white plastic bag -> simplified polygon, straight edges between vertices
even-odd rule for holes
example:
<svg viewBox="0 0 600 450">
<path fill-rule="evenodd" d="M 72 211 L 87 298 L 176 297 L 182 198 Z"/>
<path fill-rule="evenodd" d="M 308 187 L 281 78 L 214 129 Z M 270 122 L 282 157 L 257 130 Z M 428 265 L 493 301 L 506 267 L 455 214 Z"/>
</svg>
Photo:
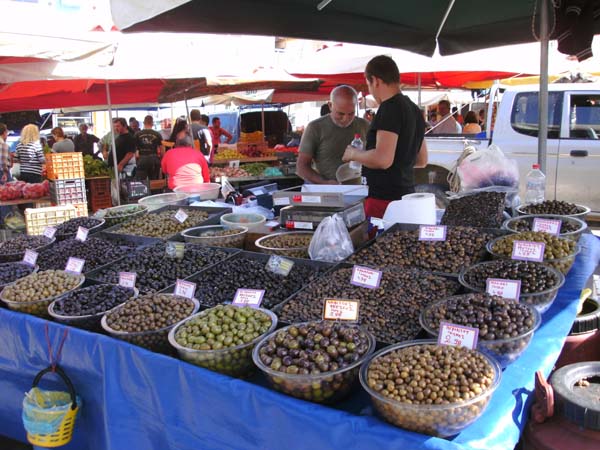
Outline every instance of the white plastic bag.
<svg viewBox="0 0 600 450">
<path fill-rule="evenodd" d="M 519 177 L 518 164 L 516 160 L 507 158 L 498 146 L 492 145 L 486 149 L 474 152 L 465 158 L 460 164 L 457 171 L 460 178 L 461 192 L 467 192 L 475 189 L 484 188 L 490 186 L 504 186 L 518 188 L 519 184 Z"/>
<path fill-rule="evenodd" d="M 334 214 L 333 216 L 327 217 L 320 223 L 315 232 L 308 249 L 309 255 L 312 260 L 317 260 L 331 262 L 335 262 L 343 260 L 354 252 L 353 244 L 343 219 L 339 214 Z"/>
</svg>

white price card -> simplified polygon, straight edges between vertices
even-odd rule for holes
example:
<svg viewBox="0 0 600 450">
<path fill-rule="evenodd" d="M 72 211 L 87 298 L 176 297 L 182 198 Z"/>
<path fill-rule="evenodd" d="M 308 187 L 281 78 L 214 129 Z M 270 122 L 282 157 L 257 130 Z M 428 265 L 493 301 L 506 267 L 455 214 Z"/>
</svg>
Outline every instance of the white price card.
<svg viewBox="0 0 600 450">
<path fill-rule="evenodd" d="M 136 279 L 136 273 L 128 272 L 119 272 L 119 285 L 128 288 L 133 288 L 135 287 Z"/>
<path fill-rule="evenodd" d="M 471 349 L 475 349 L 477 346 L 478 334 L 479 330 L 477 328 L 467 327 L 446 322 L 440 322 L 440 330 L 438 338 L 438 344 L 444 345 L 465 347 Z"/>
<path fill-rule="evenodd" d="M 314 230 L 312 222 L 291 221 L 286 221 L 286 228 L 291 229 L 299 229 Z"/>
<path fill-rule="evenodd" d="M 184 210 L 183 209 L 179 209 L 175 215 L 175 219 L 181 223 L 183 223 L 187 220 L 188 216 Z"/>
<path fill-rule="evenodd" d="M 324 302 L 323 319 L 327 320 L 358 321 L 359 315 L 359 301 L 355 300 L 339 299 L 325 299 Z"/>
<path fill-rule="evenodd" d="M 54 238 L 55 235 L 57 230 L 56 229 L 55 227 L 47 226 L 49 227 L 45 227 L 43 234 L 46 237 L 50 239 Z"/>
<path fill-rule="evenodd" d="M 355 265 L 353 268 L 350 284 L 371 289 L 375 289 L 379 288 L 382 276 L 382 272 L 381 271 L 362 266 Z"/>
<path fill-rule="evenodd" d="M 272 255 L 267 262 L 266 266 L 266 270 L 268 270 L 274 273 L 285 276 L 289 275 L 294 265 L 293 261 L 283 257 L 276 255 Z"/>
<path fill-rule="evenodd" d="M 557 236 L 560 234 L 562 224 L 562 220 L 557 220 L 538 218 L 534 218 L 532 227 L 532 231 L 539 232 L 543 232 Z"/>
<path fill-rule="evenodd" d="M 514 241 L 513 245 L 512 258 L 514 260 L 532 261 L 537 262 L 542 262 L 544 258 L 545 243 L 541 242 L 523 241 Z"/>
<path fill-rule="evenodd" d="M 77 274 L 81 274 L 83 270 L 83 268 L 85 264 L 85 260 L 73 257 L 69 257 L 64 271 Z"/>
<path fill-rule="evenodd" d="M 315 203 L 313 204 L 321 203 L 321 198 L 320 196 L 316 196 L 302 195 L 300 201 L 300 202 L 305 203 Z"/>
<path fill-rule="evenodd" d="M 24 254 L 23 263 L 27 264 L 31 266 L 35 266 L 37 261 L 38 255 L 38 253 L 33 250 L 29 249 L 27 249 Z"/>
<path fill-rule="evenodd" d="M 237 288 L 232 304 L 238 306 L 248 306 L 254 308 L 259 308 L 265 294 L 265 290 L 249 289 Z"/>
<path fill-rule="evenodd" d="M 290 205 L 290 198 L 288 197 L 275 197 L 274 196 L 273 201 L 274 206 L 285 206 Z"/>
<path fill-rule="evenodd" d="M 239 168 L 240 166 L 240 160 L 232 160 L 230 161 L 229 162 L 229 167 L 232 168 Z"/>
<path fill-rule="evenodd" d="M 79 226 L 78 229 L 76 236 L 76 239 L 82 242 L 85 242 L 87 239 L 89 231 L 87 228 Z"/>
<path fill-rule="evenodd" d="M 494 278 L 488 278 L 486 281 L 486 292 L 492 295 L 496 295 L 505 298 L 509 299 L 518 300 L 520 296 L 521 285 L 521 281 L 519 280 L 500 279 Z"/>
<path fill-rule="evenodd" d="M 180 296 L 188 298 L 193 298 L 195 293 L 196 287 L 195 283 L 177 279 L 174 294 Z"/>
<path fill-rule="evenodd" d="M 419 241 L 445 241 L 447 233 L 447 226 L 424 225 L 420 225 L 419 230 Z"/>
</svg>

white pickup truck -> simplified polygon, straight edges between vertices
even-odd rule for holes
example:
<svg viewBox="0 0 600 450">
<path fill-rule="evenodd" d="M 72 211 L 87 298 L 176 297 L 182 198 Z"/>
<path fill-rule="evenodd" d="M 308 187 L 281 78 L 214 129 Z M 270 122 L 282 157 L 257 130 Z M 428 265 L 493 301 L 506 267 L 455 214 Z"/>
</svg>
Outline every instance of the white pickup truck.
<svg viewBox="0 0 600 450">
<path fill-rule="evenodd" d="M 600 213 L 600 84 L 592 83 L 576 84 L 549 84 L 548 115 L 549 128 L 548 132 L 546 178 L 547 176 L 546 198 L 563 200 L 589 206 L 594 213 Z M 485 148 L 492 143 L 497 145 L 507 156 L 518 161 L 521 181 L 537 160 L 538 137 L 538 100 L 539 84 L 506 88 L 498 105 L 493 130 L 489 132 L 491 119 L 487 124 L 484 138 L 477 138 L 471 135 L 426 135 L 429 154 L 429 165 L 426 169 L 432 179 L 432 173 L 449 171 L 464 149 L 464 142 L 466 138 L 477 148 Z M 492 118 L 490 101 L 487 117 Z"/>
</svg>

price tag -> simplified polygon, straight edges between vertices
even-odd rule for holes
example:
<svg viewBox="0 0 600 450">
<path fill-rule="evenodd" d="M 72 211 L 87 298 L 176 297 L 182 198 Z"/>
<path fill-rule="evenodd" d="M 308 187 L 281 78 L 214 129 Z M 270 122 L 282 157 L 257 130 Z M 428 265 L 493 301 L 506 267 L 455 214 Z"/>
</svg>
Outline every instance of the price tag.
<svg viewBox="0 0 600 450">
<path fill-rule="evenodd" d="M 266 227 L 272 230 L 280 226 L 279 222 L 273 220 L 271 221 L 267 221 L 265 224 Z"/>
<path fill-rule="evenodd" d="M 384 220 L 379 218 L 373 217 L 370 218 L 370 223 L 375 227 L 376 227 L 381 230 L 385 229 L 384 228 Z"/>
<path fill-rule="evenodd" d="M 54 238 L 55 235 L 57 230 L 55 229 L 57 228 L 53 227 L 48 226 L 50 227 L 45 227 L 43 234 L 46 237 L 50 239 Z"/>
<path fill-rule="evenodd" d="M 419 241 L 445 241 L 447 233 L 447 227 L 445 226 L 424 225 L 420 225 L 419 230 Z"/>
<path fill-rule="evenodd" d="M 136 273 L 126 272 L 119 272 L 119 285 L 128 288 L 133 288 L 135 287 L 136 277 Z"/>
<path fill-rule="evenodd" d="M 183 209 L 179 209 L 175 215 L 175 219 L 181 223 L 183 224 L 187 219 L 189 217 Z"/>
<path fill-rule="evenodd" d="M 229 167 L 232 168 L 239 168 L 240 164 L 240 160 L 232 160 L 230 161 L 229 162 Z"/>
<path fill-rule="evenodd" d="M 362 266 L 355 265 L 353 268 L 350 284 L 371 289 L 375 289 L 379 288 L 382 276 L 382 272 L 377 270 Z"/>
<path fill-rule="evenodd" d="M 275 197 L 274 196 L 273 201 L 274 206 L 283 206 L 290 205 L 290 198 L 288 197 Z"/>
<path fill-rule="evenodd" d="M 438 338 L 438 344 L 445 345 L 466 347 L 470 349 L 475 349 L 477 345 L 478 335 L 479 330 L 476 328 L 467 327 L 446 322 L 440 322 L 440 330 Z"/>
<path fill-rule="evenodd" d="M 359 301 L 355 300 L 337 299 L 325 299 L 324 304 L 323 319 L 327 320 L 358 321 L 359 315 Z"/>
<path fill-rule="evenodd" d="M 313 226 L 312 222 L 289 221 L 286 221 L 286 228 L 291 229 L 300 229 L 313 230 Z"/>
<path fill-rule="evenodd" d="M 195 293 L 196 287 L 195 283 L 177 279 L 174 294 L 180 296 L 188 298 L 193 298 Z"/>
<path fill-rule="evenodd" d="M 38 253 L 33 250 L 27 249 L 24 254 L 23 262 L 31 266 L 35 266 L 38 257 Z"/>
<path fill-rule="evenodd" d="M 185 252 L 185 243 L 168 241 L 165 246 L 165 252 L 167 257 L 174 259 L 183 259 Z"/>
<path fill-rule="evenodd" d="M 540 262 L 544 260 L 545 243 L 541 242 L 521 241 L 514 241 L 513 245 L 512 260 L 518 260 Z"/>
<path fill-rule="evenodd" d="M 521 282 L 520 280 L 499 279 L 495 278 L 488 278 L 486 281 L 486 292 L 492 295 L 500 296 L 504 298 L 518 300 L 520 296 Z"/>
<path fill-rule="evenodd" d="M 294 265 L 294 262 L 286 258 L 276 255 L 272 255 L 267 262 L 266 266 L 266 270 L 268 270 L 274 273 L 285 276 L 289 275 Z"/>
<path fill-rule="evenodd" d="M 259 308 L 265 294 L 265 290 L 245 289 L 240 288 L 236 290 L 236 292 L 232 304 L 238 306 L 248 306 L 254 308 Z"/>
<path fill-rule="evenodd" d="M 532 227 L 532 231 L 543 232 L 557 236 L 560 234 L 562 224 L 562 220 L 557 220 L 538 218 L 534 218 Z"/>
<path fill-rule="evenodd" d="M 78 227 L 78 230 L 76 235 L 76 239 L 82 242 L 85 242 L 88 236 L 89 230 L 86 228 L 82 227 Z"/>
<path fill-rule="evenodd" d="M 65 271 L 68 272 L 77 274 L 81 274 L 83 270 L 83 268 L 85 264 L 85 260 L 73 257 L 69 257 L 66 266 Z"/>
</svg>

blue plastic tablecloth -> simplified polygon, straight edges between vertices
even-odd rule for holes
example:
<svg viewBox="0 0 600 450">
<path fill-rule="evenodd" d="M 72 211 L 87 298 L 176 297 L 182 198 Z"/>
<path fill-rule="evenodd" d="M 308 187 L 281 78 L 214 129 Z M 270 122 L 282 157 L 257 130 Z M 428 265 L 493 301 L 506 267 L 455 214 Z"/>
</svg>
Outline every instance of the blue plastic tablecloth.
<svg viewBox="0 0 600 450">
<path fill-rule="evenodd" d="M 313 404 L 282 395 L 256 383 L 233 379 L 108 337 L 71 328 L 62 354 L 61 365 L 71 378 L 84 402 L 72 443 L 62 448 L 82 450 L 110 450 L 287 449 L 415 449 L 513 449 L 526 420 L 536 369 L 548 376 L 555 362 L 575 316 L 580 291 L 600 260 L 600 241 L 592 235 L 584 235 L 580 242 L 583 248 L 554 304 L 543 317 L 543 323 L 523 356 L 504 371 L 501 384 L 481 418 L 450 441 L 401 430 L 387 424 L 375 416 L 367 395 L 360 391 L 349 400 L 334 408 Z M 36 373 L 49 364 L 44 335 L 44 324 L 49 323 L 51 340 L 57 340 L 63 329 L 60 325 L 27 315 L 0 309 L 0 434 L 22 441 L 26 441 L 21 419 L 21 402 Z M 60 388 L 59 382 L 43 386 Z"/>
</svg>

